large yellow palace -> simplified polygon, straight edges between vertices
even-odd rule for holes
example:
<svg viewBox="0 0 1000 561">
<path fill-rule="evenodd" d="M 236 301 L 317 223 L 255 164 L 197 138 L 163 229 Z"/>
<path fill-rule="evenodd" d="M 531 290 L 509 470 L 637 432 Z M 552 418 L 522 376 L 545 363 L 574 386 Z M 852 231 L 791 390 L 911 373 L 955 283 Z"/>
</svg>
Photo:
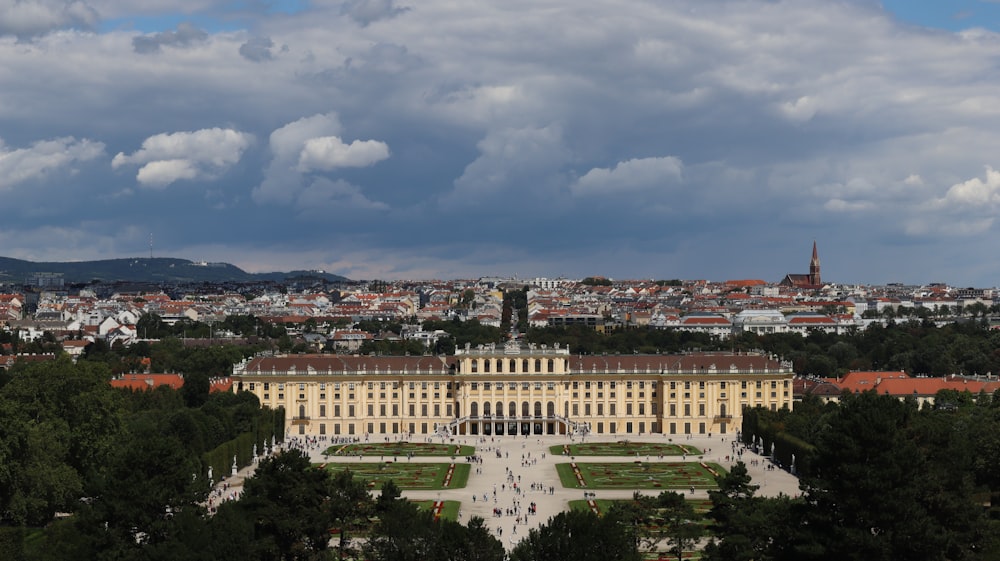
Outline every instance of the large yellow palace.
<svg viewBox="0 0 1000 561">
<path fill-rule="evenodd" d="M 743 409 L 759 405 L 774 410 L 792 406 L 792 365 L 759 353 L 690 353 L 675 355 L 572 355 L 567 347 L 511 343 L 507 345 L 460 349 L 452 356 L 289 355 L 256 357 L 235 366 L 233 390 L 253 392 L 264 406 L 286 409 L 286 436 L 307 435 L 349 436 L 457 434 L 464 435 L 590 434 L 622 436 L 648 434 L 725 434 L 740 429 Z"/>
</svg>

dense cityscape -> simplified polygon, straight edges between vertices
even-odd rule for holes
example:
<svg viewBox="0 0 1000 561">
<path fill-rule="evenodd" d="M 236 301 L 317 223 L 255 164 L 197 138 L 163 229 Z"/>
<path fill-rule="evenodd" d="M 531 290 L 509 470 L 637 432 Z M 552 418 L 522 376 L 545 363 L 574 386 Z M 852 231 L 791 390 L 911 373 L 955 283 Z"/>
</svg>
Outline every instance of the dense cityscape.
<svg viewBox="0 0 1000 561">
<path fill-rule="evenodd" d="M 66 282 L 57 274 L 34 275 L 0 293 L 3 432 L 0 437 L 2 540 L 19 558 L 484 559 L 833 559 L 990 559 L 997 550 L 990 535 L 998 483 L 992 471 L 1000 370 L 994 289 L 954 288 L 945 284 L 868 286 L 824 282 L 815 245 L 807 274 L 786 274 L 780 282 L 741 279 L 728 281 L 506 278 L 436 281 L 355 281 L 301 276 L 289 280 L 245 283 Z M 960 439 L 940 433 L 947 426 L 963 427 Z M 917 521 L 897 516 L 897 508 L 921 514 Z M 594 536 L 567 544 L 565 534 Z M 891 497 L 874 505 L 864 493 Z M 592 557 L 607 546 L 622 553 Z M 927 530 L 922 541 L 911 538 L 917 527 Z"/>
</svg>

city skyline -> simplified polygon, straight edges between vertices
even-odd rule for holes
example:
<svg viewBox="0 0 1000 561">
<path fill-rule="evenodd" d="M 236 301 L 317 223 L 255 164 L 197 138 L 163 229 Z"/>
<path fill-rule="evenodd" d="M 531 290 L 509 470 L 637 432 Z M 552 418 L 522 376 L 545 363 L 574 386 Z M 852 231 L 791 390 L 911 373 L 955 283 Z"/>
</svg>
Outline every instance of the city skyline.
<svg viewBox="0 0 1000 561">
<path fill-rule="evenodd" d="M 825 281 L 867 284 L 944 282 L 954 286 L 996 287 L 1000 266 L 991 259 L 1000 203 L 999 142 L 1000 4 L 983 0 L 950 1 L 852 0 L 846 2 L 749 0 L 654 2 L 473 2 L 369 0 L 238 3 L 199 0 L 148 2 L 38 0 L 0 6 L 0 77 L 6 85 L 0 100 L 0 189 L 7 212 L 0 230 L 0 255 L 35 261 L 71 261 L 158 255 L 231 263 L 251 272 L 318 269 L 356 279 L 447 279 L 492 276 L 580 278 L 602 272 L 623 279 L 759 279 L 777 283 L 785 274 L 808 272 L 811 243 L 817 241 Z"/>
</svg>

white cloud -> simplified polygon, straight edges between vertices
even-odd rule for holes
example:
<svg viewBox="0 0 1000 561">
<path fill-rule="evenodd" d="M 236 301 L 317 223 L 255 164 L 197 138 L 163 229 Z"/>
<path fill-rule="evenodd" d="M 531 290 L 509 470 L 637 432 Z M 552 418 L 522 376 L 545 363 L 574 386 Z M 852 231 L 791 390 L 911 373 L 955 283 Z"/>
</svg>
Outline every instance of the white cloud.
<svg viewBox="0 0 1000 561">
<path fill-rule="evenodd" d="M 366 167 L 385 159 L 389 158 L 389 147 L 383 142 L 372 140 L 363 141 L 357 140 L 346 145 L 338 136 L 326 136 L 308 139 L 305 143 L 300 154 L 298 165 L 299 171 L 306 172 L 315 170 L 326 171 L 344 167 Z"/>
<path fill-rule="evenodd" d="M 825 209 L 832 212 L 847 213 L 853 213 L 867 211 L 877 208 L 871 201 L 848 201 L 843 199 L 835 198 L 827 201 L 824 205 Z"/>
<path fill-rule="evenodd" d="M 104 144 L 86 139 L 78 140 L 72 137 L 64 137 L 55 139 L 35 142 L 29 148 L 8 149 L 0 139 L 0 189 L 8 188 L 19 183 L 42 178 L 58 170 L 68 168 L 76 163 L 92 160 L 104 155 Z"/>
<path fill-rule="evenodd" d="M 995 170 L 987 165 L 984 179 L 976 177 L 950 187 L 944 197 L 937 202 L 946 207 L 964 209 L 975 209 L 981 212 L 992 212 L 997 209 L 1000 204 L 1000 171 Z"/>
<path fill-rule="evenodd" d="M 579 195 L 613 195 L 649 191 L 665 191 L 667 187 L 675 185 L 682 180 L 683 163 L 675 156 L 632 159 L 619 163 L 613 168 L 593 168 L 577 180 L 570 188 L 573 193 Z"/>
<path fill-rule="evenodd" d="M 142 166 L 137 173 L 137 179 L 140 184 L 152 187 L 166 186 L 176 181 L 183 180 L 191 180 L 198 177 L 198 171 L 191 161 L 179 159 L 159 160 L 150 162 Z"/>
<path fill-rule="evenodd" d="M 463 170 L 463 174 L 455 182 L 455 189 L 443 199 L 444 206 L 489 206 L 499 199 L 507 199 L 507 204 L 518 205 L 524 203 L 517 201 L 517 195 L 530 195 L 547 199 L 564 183 L 561 168 L 571 156 L 564 143 L 561 127 L 556 126 L 515 128 L 492 131 L 476 145 L 481 154 Z"/>
<path fill-rule="evenodd" d="M 22 37 L 33 36 L 57 29 L 72 27 L 88 29 L 96 25 L 99 19 L 98 12 L 89 4 L 81 0 L 0 0 L 0 35 L 10 34 Z"/>
<path fill-rule="evenodd" d="M 305 214 L 323 213 L 327 218 L 338 211 L 369 210 L 387 210 L 388 206 L 386 204 L 368 199 L 362 192 L 360 188 L 342 180 L 330 180 L 326 178 L 318 178 L 303 190 L 296 202 L 297 208 Z"/>
<path fill-rule="evenodd" d="M 230 129 L 213 128 L 189 132 L 165 133 L 152 136 L 144 141 L 141 149 L 128 156 L 120 151 L 112 160 L 112 168 L 117 169 L 125 165 L 140 165 L 136 180 L 142 185 L 151 188 L 163 188 L 179 180 L 206 179 L 215 179 L 239 161 L 243 153 L 254 141 L 253 135 Z"/>
<path fill-rule="evenodd" d="M 264 181 L 251 193 L 257 204 L 274 203 L 286 204 L 305 209 L 318 205 L 324 207 L 334 204 L 341 208 L 349 206 L 361 209 L 384 209 L 384 204 L 371 201 L 362 194 L 360 188 L 344 181 L 321 178 L 312 181 L 309 176 L 316 172 L 328 172 L 347 167 L 367 167 L 390 157 L 388 145 L 383 142 L 372 140 L 344 143 L 340 136 L 342 127 L 336 114 L 328 113 L 301 118 L 271 132 L 269 145 L 273 156 L 265 171 Z"/>
</svg>

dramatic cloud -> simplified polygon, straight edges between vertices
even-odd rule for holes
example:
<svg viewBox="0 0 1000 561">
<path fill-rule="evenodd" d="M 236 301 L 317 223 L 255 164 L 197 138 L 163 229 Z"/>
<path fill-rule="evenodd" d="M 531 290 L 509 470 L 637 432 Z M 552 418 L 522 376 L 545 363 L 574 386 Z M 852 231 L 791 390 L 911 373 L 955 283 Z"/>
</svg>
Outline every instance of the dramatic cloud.
<svg viewBox="0 0 1000 561">
<path fill-rule="evenodd" d="M 112 160 L 112 168 L 116 169 L 125 165 L 140 165 L 136 180 L 143 186 L 156 189 L 163 188 L 179 180 L 204 179 L 214 179 L 238 162 L 243 153 L 253 142 L 253 135 L 229 129 L 212 128 L 191 132 L 163 133 L 147 138 L 140 149 L 129 156 L 119 152 Z"/>
<path fill-rule="evenodd" d="M 90 29 L 100 20 L 97 11 L 86 2 L 78 0 L 0 0 L 0 35 L 14 35 L 20 37 L 28 37 L 63 28 L 74 28 Z"/>
<path fill-rule="evenodd" d="M 330 172 L 338 169 L 370 166 L 389 157 L 389 148 L 384 142 L 370 140 L 345 143 L 340 139 L 341 125 L 335 114 L 318 114 L 289 123 L 273 132 L 270 137 L 270 147 L 273 158 L 267 170 L 265 179 L 253 193 L 254 200 L 261 204 L 272 202 L 291 204 L 301 209 L 309 209 L 321 206 L 353 207 L 358 209 L 379 210 L 387 208 L 384 204 L 370 201 L 361 192 L 360 188 L 345 181 L 326 178 L 311 179 L 312 172 Z"/>
<path fill-rule="evenodd" d="M 69 137 L 35 142 L 29 148 L 9 149 L 0 139 L 0 189 L 5 189 L 20 183 L 43 178 L 60 170 L 65 170 L 77 163 L 91 160 L 101 157 L 104 153 L 104 147 L 102 143 L 85 139 L 81 140 Z"/>
<path fill-rule="evenodd" d="M 581 177 L 570 189 L 576 194 L 583 195 L 607 195 L 611 196 L 640 191 L 665 191 L 681 180 L 683 165 L 679 159 L 672 157 L 633 159 L 618 164 L 613 169 L 601 168 L 594 168 Z"/>
<path fill-rule="evenodd" d="M 201 0 L 126 2 L 116 0 L 0 2 L 0 129 L 8 146 L 0 148 L 0 185 L 12 208 L 26 209 L 5 219 L 7 231 L 63 227 L 85 215 L 109 218 L 81 227 L 99 240 L 106 230 L 147 232 L 96 249 L 110 256 L 134 254 L 153 230 L 165 252 L 212 246 L 225 261 L 223 248 L 257 266 L 301 261 L 354 274 L 616 276 L 778 279 L 795 270 L 817 239 L 830 280 L 926 282 L 928 261 L 938 262 L 955 284 L 991 286 L 1000 278 L 1000 265 L 984 260 L 999 233 L 1000 76 L 995 72 L 1000 34 L 976 16 L 932 30 L 896 20 L 889 3 L 866 0 L 748 0 L 457 2 L 446 0 L 325 0 L 271 4 Z M 178 229 L 162 216 L 189 215 L 191 228 Z M 181 183 L 198 195 L 181 197 L 166 187 Z M 31 254 L 29 235 L 17 250 Z M 385 261 L 365 266 L 365 254 Z M 114 159 L 102 166 L 105 145 Z"/>
</svg>

